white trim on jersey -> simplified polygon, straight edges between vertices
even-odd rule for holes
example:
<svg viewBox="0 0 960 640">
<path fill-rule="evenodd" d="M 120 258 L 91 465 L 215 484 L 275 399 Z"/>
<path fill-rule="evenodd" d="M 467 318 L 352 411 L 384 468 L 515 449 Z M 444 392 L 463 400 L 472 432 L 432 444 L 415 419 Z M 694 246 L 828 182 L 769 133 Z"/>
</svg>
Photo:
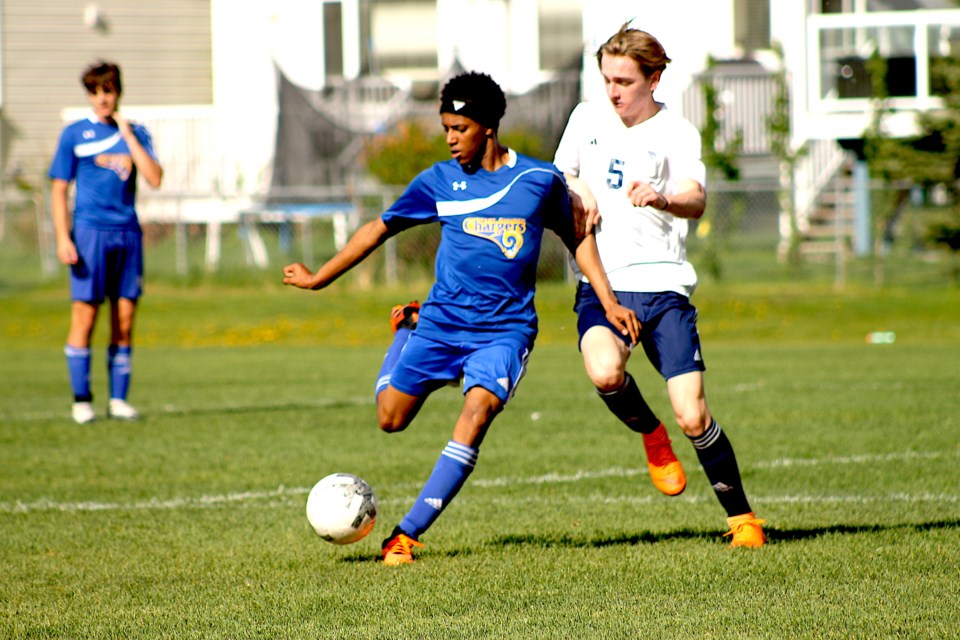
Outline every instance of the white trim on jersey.
<svg viewBox="0 0 960 640">
<path fill-rule="evenodd" d="M 517 181 L 527 174 L 537 172 L 551 173 L 562 179 L 562 175 L 557 171 L 539 168 L 532 168 L 519 173 L 506 187 L 491 195 L 486 197 L 467 200 L 437 201 L 437 212 L 439 217 L 455 216 L 475 213 L 486 209 L 494 205 L 506 196 Z"/>
<path fill-rule="evenodd" d="M 117 144 L 121 139 L 121 134 L 118 132 L 107 138 L 79 144 L 74 147 L 74 154 L 78 157 L 91 157 L 107 151 Z"/>
</svg>

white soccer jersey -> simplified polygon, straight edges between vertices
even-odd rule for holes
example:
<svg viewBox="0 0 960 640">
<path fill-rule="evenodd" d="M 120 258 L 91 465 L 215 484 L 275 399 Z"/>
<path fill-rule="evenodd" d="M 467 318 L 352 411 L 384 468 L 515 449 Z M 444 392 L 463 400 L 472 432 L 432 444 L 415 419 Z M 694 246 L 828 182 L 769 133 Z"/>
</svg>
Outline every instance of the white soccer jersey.
<svg viewBox="0 0 960 640">
<path fill-rule="evenodd" d="M 578 176 L 586 182 L 596 199 L 602 220 L 596 236 L 601 258 L 613 289 L 617 291 L 644 292 L 674 291 L 690 297 L 697 283 L 696 271 L 686 258 L 687 220 L 651 207 L 633 207 L 626 193 L 632 181 L 648 182 L 661 194 L 671 195 L 677 192 L 677 182 L 686 177 L 706 186 L 705 168 L 702 162 L 700 133 L 689 121 L 663 107 L 657 115 L 632 127 L 626 127 L 608 101 L 580 103 L 572 112 L 556 153 L 554 163 L 564 173 Z"/>
</svg>

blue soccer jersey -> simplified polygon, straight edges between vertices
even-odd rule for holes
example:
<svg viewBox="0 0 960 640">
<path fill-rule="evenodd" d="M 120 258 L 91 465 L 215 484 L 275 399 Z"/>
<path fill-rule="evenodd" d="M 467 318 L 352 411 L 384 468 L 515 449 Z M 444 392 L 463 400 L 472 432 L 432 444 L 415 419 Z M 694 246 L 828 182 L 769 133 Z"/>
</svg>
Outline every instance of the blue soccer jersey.
<svg viewBox="0 0 960 640">
<path fill-rule="evenodd" d="M 91 117 L 71 124 L 64 128 L 48 174 L 50 178 L 77 182 L 73 216 L 73 226 L 84 226 L 103 229 L 138 228 L 135 210 L 136 178 L 137 174 L 128 146 L 122 137 L 117 126 L 105 124 Z M 132 130 L 146 152 L 156 159 L 150 135 L 144 127 L 131 123 Z"/>
<path fill-rule="evenodd" d="M 395 231 L 426 223 L 440 222 L 441 239 L 435 260 L 436 281 L 420 311 L 417 330 L 418 334 L 448 342 L 477 342 L 513 333 L 521 340 L 532 343 L 537 333 L 537 319 L 534 304 L 536 273 L 544 228 L 555 231 L 571 251 L 575 251 L 577 241 L 565 181 L 553 165 L 509 151 L 509 163 L 492 173 L 481 169 L 472 174 L 466 173 L 455 160 L 438 163 L 421 173 L 382 217 L 388 228 Z"/>
</svg>

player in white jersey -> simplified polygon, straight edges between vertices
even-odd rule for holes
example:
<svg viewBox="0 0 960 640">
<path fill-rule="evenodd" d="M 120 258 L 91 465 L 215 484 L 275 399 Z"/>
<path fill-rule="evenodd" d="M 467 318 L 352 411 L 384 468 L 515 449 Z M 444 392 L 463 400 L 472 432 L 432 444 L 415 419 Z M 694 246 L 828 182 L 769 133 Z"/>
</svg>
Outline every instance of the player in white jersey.
<svg viewBox="0 0 960 640">
<path fill-rule="evenodd" d="M 70 267 L 72 314 L 65 350 L 74 399 L 72 414 L 77 423 L 84 424 L 95 420 L 89 380 L 91 364 L 90 342 L 100 305 L 108 298 L 111 304 L 111 335 L 107 358 L 110 394 L 107 412 L 111 418 L 130 420 L 138 418 L 138 412 L 127 403 L 131 374 L 133 324 L 143 276 L 142 235 L 134 205 L 138 175 L 142 175 L 151 187 L 158 188 L 162 178 L 162 169 L 154 153 L 150 136 L 144 127 L 127 121 L 118 111 L 122 87 L 120 69 L 115 63 L 101 62 L 87 68 L 81 77 L 92 111 L 90 117 L 67 125 L 62 132 L 49 172 L 51 183 L 51 204 L 59 260 Z M 76 183 L 72 220 L 67 206 L 70 182 Z"/>
<path fill-rule="evenodd" d="M 573 111 L 555 155 L 555 165 L 565 173 L 571 190 L 591 221 L 598 225 L 597 243 L 609 283 L 620 303 L 634 310 L 641 323 L 640 341 L 649 360 L 665 379 L 676 421 L 694 446 L 703 469 L 726 513 L 733 547 L 758 547 L 766 543 L 761 524 L 747 502 L 733 448 L 707 407 L 703 379 L 704 365 L 696 326 L 697 312 L 689 300 L 697 284 L 696 272 L 685 256 L 688 220 L 701 218 L 706 206 L 706 181 L 699 133 L 688 121 L 656 101 L 653 94 L 669 59 L 656 38 L 627 24 L 598 49 L 597 58 L 609 101 L 602 103 L 583 103 Z M 664 425 L 646 403 L 626 365 L 633 347 L 619 329 L 607 323 L 589 278 L 580 279 L 576 302 L 581 350 L 587 374 L 612 413 L 633 430 L 643 435 L 650 473 L 656 487 L 668 495 L 679 495 L 686 486 L 685 472 L 674 454 Z"/>
<path fill-rule="evenodd" d="M 419 224 L 440 224 L 441 238 L 435 261 L 436 280 L 422 308 L 416 303 L 394 309 L 394 339 L 385 357 L 375 387 L 379 427 L 390 434 L 407 428 L 430 393 L 452 380 L 462 379 L 464 402 L 453 433 L 411 509 L 382 544 L 383 563 L 392 566 L 413 563 L 413 547 L 423 547 L 420 538 L 455 497 L 477 463 L 480 446 L 493 420 L 509 402 L 524 374 L 538 330 L 534 302 L 536 272 L 543 233 L 547 228 L 557 233 L 596 286 L 606 320 L 635 340 L 639 329 L 634 313 L 619 305 L 607 284 L 592 234 L 585 237 L 574 221 L 563 175 L 551 164 L 520 155 L 500 144 L 497 131 L 507 103 L 500 87 L 487 74 L 463 73 L 448 81 L 441 92 L 440 113 L 452 159 L 437 163 L 417 176 L 385 214 L 361 227 L 340 252 L 314 273 L 300 262 L 284 267 L 284 283 L 307 289 L 323 289 L 363 259 L 392 235 Z"/>
</svg>

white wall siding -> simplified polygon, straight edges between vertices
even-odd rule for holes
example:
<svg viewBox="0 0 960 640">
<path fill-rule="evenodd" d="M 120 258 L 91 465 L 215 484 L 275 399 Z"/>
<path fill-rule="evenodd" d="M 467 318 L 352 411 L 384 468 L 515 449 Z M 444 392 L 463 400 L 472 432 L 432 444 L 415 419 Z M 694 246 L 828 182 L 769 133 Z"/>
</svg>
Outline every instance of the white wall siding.
<svg viewBox="0 0 960 640">
<path fill-rule="evenodd" d="M 108 59 L 122 65 L 124 92 L 121 106 L 199 104 L 212 104 L 210 0 L 165 0 L 161 2 L 103 0 L 93 3 L 83 0 L 4 0 L 2 27 L 3 65 L 3 141 L 4 164 L 8 171 L 17 170 L 30 182 L 42 181 L 62 125 L 61 112 L 64 107 L 84 106 L 86 102 L 79 75 L 87 65 L 99 59 Z M 85 7 L 99 5 L 103 28 L 92 28 L 85 24 Z"/>
</svg>

